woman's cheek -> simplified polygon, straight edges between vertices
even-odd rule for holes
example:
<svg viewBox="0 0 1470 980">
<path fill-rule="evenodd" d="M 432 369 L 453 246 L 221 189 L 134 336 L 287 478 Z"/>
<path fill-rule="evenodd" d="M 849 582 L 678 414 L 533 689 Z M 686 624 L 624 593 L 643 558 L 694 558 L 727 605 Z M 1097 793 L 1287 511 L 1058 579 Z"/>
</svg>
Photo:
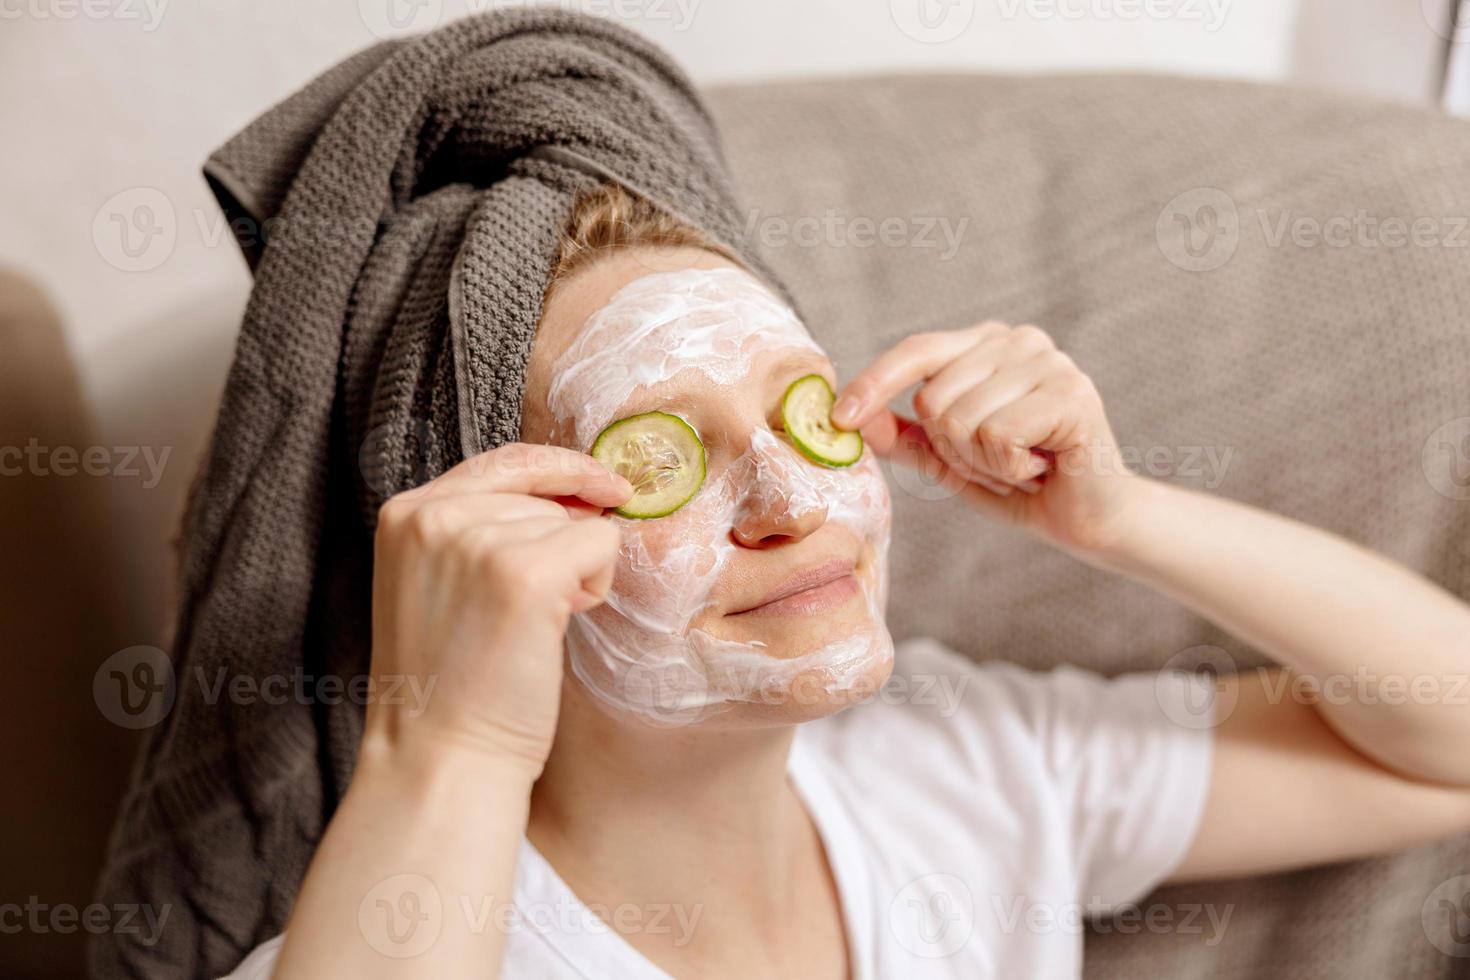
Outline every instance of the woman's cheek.
<svg viewBox="0 0 1470 980">
<path fill-rule="evenodd" d="M 696 500 L 674 514 L 664 518 L 624 521 L 624 536 L 608 604 L 645 630 L 682 634 L 705 605 L 722 561 L 717 519 L 706 502 Z"/>
</svg>

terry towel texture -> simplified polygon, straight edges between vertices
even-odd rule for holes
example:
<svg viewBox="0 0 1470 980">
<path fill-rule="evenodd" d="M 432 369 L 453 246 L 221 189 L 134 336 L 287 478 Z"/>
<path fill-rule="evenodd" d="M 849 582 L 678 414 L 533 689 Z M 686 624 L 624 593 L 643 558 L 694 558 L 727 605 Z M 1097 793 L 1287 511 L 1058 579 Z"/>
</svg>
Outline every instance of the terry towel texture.
<svg viewBox="0 0 1470 980">
<path fill-rule="evenodd" d="M 100 976 L 195 977 L 228 973 L 251 948 L 281 931 L 313 850 L 350 776 L 362 724 L 361 687 L 355 698 L 231 699 L 230 677 L 296 685 L 329 675 L 360 678 L 369 666 L 371 527 L 384 496 L 430 479 L 467 455 L 518 439 L 524 370 L 562 228 L 576 191 L 611 177 L 700 227 L 780 289 L 757 257 L 745 254 L 714 128 L 683 73 L 650 43 L 608 21 L 552 10 L 521 9 L 467 18 L 412 40 L 385 42 L 345 62 L 260 118 L 211 157 L 206 169 L 257 275 L 207 459 L 184 520 L 174 660 L 178 700 L 148 738 L 109 848 L 98 900 L 168 907 L 169 917 L 156 946 L 112 932 L 92 944 L 93 972 Z"/>
</svg>

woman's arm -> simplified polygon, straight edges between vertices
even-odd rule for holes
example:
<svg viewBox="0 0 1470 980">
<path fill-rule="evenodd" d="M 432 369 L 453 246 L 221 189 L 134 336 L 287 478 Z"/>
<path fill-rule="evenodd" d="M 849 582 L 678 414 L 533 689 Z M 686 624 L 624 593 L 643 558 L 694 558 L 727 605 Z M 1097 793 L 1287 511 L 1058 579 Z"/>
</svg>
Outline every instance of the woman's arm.
<svg viewBox="0 0 1470 980">
<path fill-rule="evenodd" d="M 386 744 L 375 736 L 364 739 L 352 781 L 314 856 L 293 911 L 273 977 L 360 978 L 477 975 L 497 977 L 505 939 L 500 909 L 512 895 L 516 855 L 526 826 L 530 790 L 537 773 L 521 762 L 454 746 L 418 747 Z"/>
<path fill-rule="evenodd" d="M 1079 556 L 1159 589 L 1266 653 L 1286 667 L 1222 677 L 1216 697 L 1216 761 L 1202 826 L 1173 879 L 1251 874 L 1366 855 L 1450 835 L 1470 824 L 1470 607 L 1396 563 L 1326 532 L 1228 500 L 1139 479 L 1137 495 L 1109 545 Z"/>
<path fill-rule="evenodd" d="M 1084 561 L 1127 575 L 1170 595 L 1273 657 L 1286 668 L 1222 677 L 1216 700 L 1216 758 L 1202 827 L 1176 878 L 1248 874 L 1365 855 L 1470 828 L 1470 607 L 1407 569 L 1322 531 L 1242 505 L 1145 480 L 1126 469 L 1092 381 L 1036 327 L 987 323 L 965 330 L 912 335 L 885 353 L 845 388 L 833 417 L 840 426 L 860 429 L 876 452 L 924 467 L 980 511 L 1036 534 Z M 917 381 L 915 421 L 888 411 L 886 403 Z M 1321 684 L 1321 697 L 1302 697 L 1304 684 Z"/>
<path fill-rule="evenodd" d="M 1114 542 L 1082 557 L 1151 586 L 1176 599 L 1289 668 L 1303 682 L 1274 681 L 1280 701 L 1319 688 L 1315 707 L 1332 729 L 1357 750 L 1408 778 L 1470 787 L 1470 606 L 1400 565 L 1324 531 L 1238 503 L 1140 479 L 1135 499 Z"/>
<path fill-rule="evenodd" d="M 499 976 L 517 855 L 528 817 L 530 793 L 552 745 L 561 690 L 564 633 L 571 614 L 601 603 L 611 582 L 621 533 L 599 510 L 626 502 L 633 489 L 590 457 L 567 449 L 516 443 L 467 460 L 429 484 L 391 499 L 380 512 L 374 557 L 372 673 L 385 690 L 428 691 L 426 701 L 385 698 L 369 702 L 357 764 L 347 792 L 316 851 L 294 907 L 273 976 L 278 978 Z"/>
</svg>

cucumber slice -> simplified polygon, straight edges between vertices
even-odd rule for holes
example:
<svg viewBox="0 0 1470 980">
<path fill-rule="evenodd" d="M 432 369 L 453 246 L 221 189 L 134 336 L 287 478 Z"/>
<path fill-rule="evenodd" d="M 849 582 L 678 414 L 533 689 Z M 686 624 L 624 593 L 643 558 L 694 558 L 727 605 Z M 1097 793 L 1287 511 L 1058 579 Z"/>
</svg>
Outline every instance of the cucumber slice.
<svg viewBox="0 0 1470 980">
<path fill-rule="evenodd" d="M 595 439 L 590 454 L 606 467 L 628 479 L 635 491 L 626 503 L 613 511 L 620 516 L 636 519 L 658 518 L 673 513 L 690 500 L 701 487 L 706 475 L 706 458 L 703 444 L 695 430 L 679 417 L 659 411 L 651 411 L 615 421 L 604 428 Z"/>
<path fill-rule="evenodd" d="M 845 467 L 857 462 L 862 457 L 863 443 L 860 432 L 837 429 L 830 418 L 835 401 L 835 394 L 825 378 L 817 373 L 799 378 L 789 386 L 782 400 L 782 417 L 784 428 L 800 452 L 815 462 L 830 467 Z"/>
</svg>

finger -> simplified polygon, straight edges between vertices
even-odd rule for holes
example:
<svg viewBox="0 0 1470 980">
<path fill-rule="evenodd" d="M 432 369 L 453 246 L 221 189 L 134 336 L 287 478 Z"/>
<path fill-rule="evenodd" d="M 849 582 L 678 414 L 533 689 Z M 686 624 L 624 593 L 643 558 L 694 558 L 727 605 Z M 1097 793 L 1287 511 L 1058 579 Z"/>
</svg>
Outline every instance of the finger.
<svg viewBox="0 0 1470 980">
<path fill-rule="evenodd" d="M 1037 470 L 1030 465 L 1029 447 L 1017 447 L 990 439 L 977 438 L 982 422 L 1006 406 L 1022 399 L 1038 389 L 1054 369 L 1051 355 L 1044 354 L 1018 364 L 1009 365 L 962 395 L 937 419 L 930 422 L 933 428 L 948 435 L 967 462 L 1008 481 L 1018 482 L 1037 475 Z"/>
<path fill-rule="evenodd" d="M 599 570 L 590 578 L 582 582 L 578 595 L 574 600 L 574 611 L 582 611 L 599 605 L 604 602 L 612 587 L 616 565 L 614 560 Z"/>
<path fill-rule="evenodd" d="M 536 594 L 560 595 L 570 600 L 573 611 L 581 611 L 603 603 L 611 588 L 623 532 L 607 519 L 570 520 L 564 516 L 554 517 L 537 516 L 502 524 L 478 524 L 467 527 L 458 540 L 474 554 L 497 552 L 509 559 L 515 567 L 525 570 Z"/>
<path fill-rule="evenodd" d="M 960 462 L 954 464 L 933 444 L 923 426 L 906 416 L 886 410 L 863 429 L 865 443 L 882 445 L 882 451 L 874 449 L 880 455 L 894 460 L 945 486 L 953 492 L 958 492 L 963 484 L 973 482 L 1000 496 L 1008 496 L 1013 488 Z"/>
<path fill-rule="evenodd" d="M 602 601 L 610 589 L 622 538 L 622 530 L 609 519 L 599 518 L 592 520 L 568 522 L 544 535 L 537 546 L 545 548 L 547 554 L 555 556 L 556 575 L 560 576 L 561 592 L 575 600 L 580 590 Z"/>
<path fill-rule="evenodd" d="M 554 501 L 523 494 L 505 493 L 486 493 L 469 491 L 408 502 L 398 516 L 409 522 L 417 523 L 420 531 L 440 536 L 461 533 L 473 528 L 523 525 L 527 522 L 551 520 L 564 523 L 568 518 L 567 510 Z"/>
<path fill-rule="evenodd" d="M 1056 385 L 1044 384 L 1028 396 L 1004 406 L 980 422 L 976 431 L 978 440 L 993 447 L 990 451 L 999 455 L 1017 476 L 1036 477 L 1053 467 L 1055 453 L 1071 448 L 1080 424 L 1075 402 L 1068 398 L 1064 389 Z"/>
<path fill-rule="evenodd" d="M 543 444 L 511 443 L 462 461 L 432 482 L 436 495 L 473 488 L 549 497 L 572 496 L 598 506 L 613 507 L 623 504 L 633 495 L 633 489 L 623 477 L 609 470 L 590 455 L 563 447 Z"/>
<path fill-rule="evenodd" d="M 1049 337 L 1038 328 L 1025 326 L 999 331 L 986 335 L 973 347 L 945 366 L 919 389 L 914 398 L 915 411 L 921 416 L 936 417 L 945 413 L 951 405 L 971 389 L 1004 372 L 1011 366 L 1027 362 L 1054 347 Z"/>
<path fill-rule="evenodd" d="M 932 332 L 910 335 L 883 353 L 845 386 L 833 412 L 833 422 L 845 429 L 858 429 L 877 411 L 914 383 L 932 377 L 953 360 L 988 336 L 1007 329 L 1002 323 L 986 323 L 963 330 Z"/>
<path fill-rule="evenodd" d="M 911 420 L 885 407 L 870 418 L 861 428 L 861 435 L 865 444 L 878 455 L 884 457 L 889 456 L 898 440 L 903 429 L 916 424 Z M 928 441 L 921 427 L 917 427 L 919 436 Z"/>
<path fill-rule="evenodd" d="M 591 504 L 575 496 L 557 495 L 542 497 L 518 493 L 485 493 L 473 488 L 446 496 L 436 495 L 433 500 L 465 498 L 490 502 L 499 520 L 512 520 L 522 516 L 564 517 L 574 519 L 602 516 L 605 510 L 602 506 Z"/>
<path fill-rule="evenodd" d="M 557 504 L 561 505 L 570 519 L 578 520 L 603 516 L 605 508 L 601 506 L 590 504 L 576 497 L 560 495 L 553 498 Z"/>
</svg>

